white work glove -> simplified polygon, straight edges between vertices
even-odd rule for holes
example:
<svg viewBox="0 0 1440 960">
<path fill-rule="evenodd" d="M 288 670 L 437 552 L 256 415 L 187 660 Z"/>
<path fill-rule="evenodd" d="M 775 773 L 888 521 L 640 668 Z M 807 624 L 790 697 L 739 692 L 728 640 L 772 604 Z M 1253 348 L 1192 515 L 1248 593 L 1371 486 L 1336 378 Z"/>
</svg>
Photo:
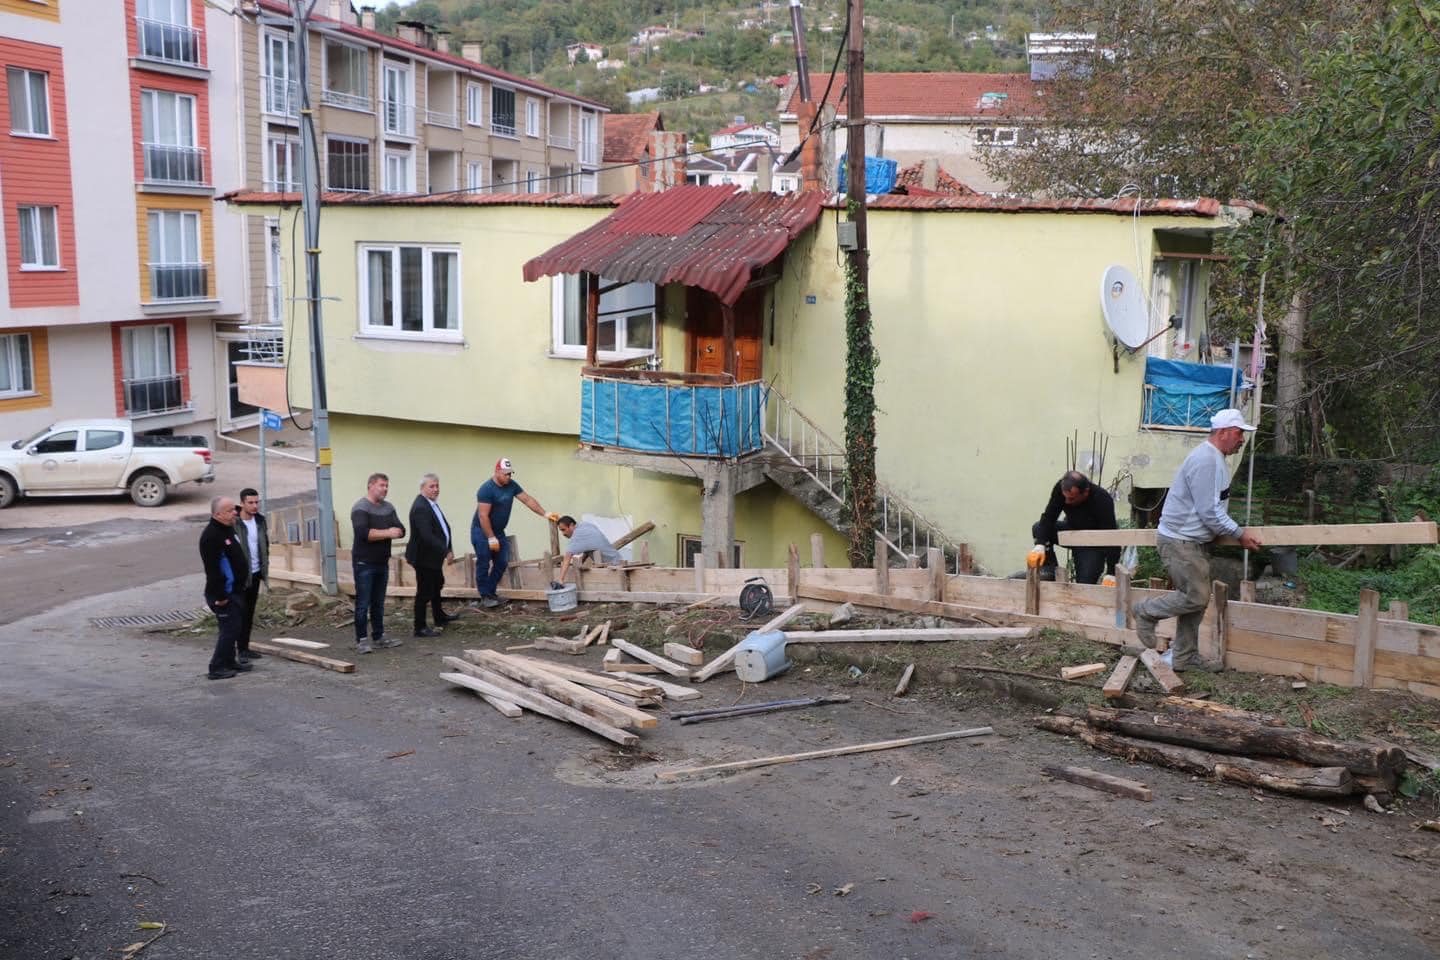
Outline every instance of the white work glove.
<svg viewBox="0 0 1440 960">
<path fill-rule="evenodd" d="M 488 545 L 491 552 L 496 554 L 500 549 L 500 541 L 494 537 L 488 538 Z"/>
</svg>

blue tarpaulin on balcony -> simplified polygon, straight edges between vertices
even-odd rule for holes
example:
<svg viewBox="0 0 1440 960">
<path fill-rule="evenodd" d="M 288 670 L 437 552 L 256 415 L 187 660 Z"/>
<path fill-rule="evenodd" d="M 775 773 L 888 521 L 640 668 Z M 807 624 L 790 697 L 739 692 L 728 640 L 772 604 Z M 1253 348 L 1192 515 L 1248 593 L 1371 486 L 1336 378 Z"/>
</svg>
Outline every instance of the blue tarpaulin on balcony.
<svg viewBox="0 0 1440 960">
<path fill-rule="evenodd" d="M 1237 391 L 1247 388 L 1250 384 L 1230 367 L 1151 358 L 1147 358 L 1145 378 L 1145 423 L 1149 425 L 1209 428 L 1210 417 L 1231 404 L 1232 378 Z"/>
<path fill-rule="evenodd" d="M 762 382 L 723 386 L 706 386 L 626 381 L 586 377 L 581 381 L 582 395 L 580 438 L 583 443 L 651 453 L 679 455 L 733 457 L 762 449 L 761 420 L 764 393 Z"/>
</svg>

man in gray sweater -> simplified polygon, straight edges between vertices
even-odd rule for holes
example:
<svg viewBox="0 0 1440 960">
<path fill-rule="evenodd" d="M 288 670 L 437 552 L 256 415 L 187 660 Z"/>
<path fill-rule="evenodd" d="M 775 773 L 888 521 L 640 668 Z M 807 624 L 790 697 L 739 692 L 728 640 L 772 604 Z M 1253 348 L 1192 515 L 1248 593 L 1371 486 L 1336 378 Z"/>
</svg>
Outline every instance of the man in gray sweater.
<svg viewBox="0 0 1440 960">
<path fill-rule="evenodd" d="M 1155 627 L 1158 621 L 1172 616 L 1178 618 L 1172 652 L 1172 668 L 1177 671 L 1199 669 L 1212 671 L 1223 669 L 1223 664 L 1210 664 L 1198 656 L 1198 631 L 1211 594 L 1210 544 L 1220 536 L 1235 536 L 1245 549 L 1258 550 L 1261 544 L 1253 532 L 1240 527 L 1227 513 L 1230 472 L 1225 458 L 1241 448 L 1246 433 L 1255 430 L 1237 409 L 1225 409 L 1212 416 L 1209 438 L 1189 454 L 1180 467 L 1166 497 L 1156 537 L 1157 550 L 1176 589 L 1164 595 L 1139 602 L 1133 608 L 1136 633 L 1148 648 L 1156 645 Z"/>
</svg>

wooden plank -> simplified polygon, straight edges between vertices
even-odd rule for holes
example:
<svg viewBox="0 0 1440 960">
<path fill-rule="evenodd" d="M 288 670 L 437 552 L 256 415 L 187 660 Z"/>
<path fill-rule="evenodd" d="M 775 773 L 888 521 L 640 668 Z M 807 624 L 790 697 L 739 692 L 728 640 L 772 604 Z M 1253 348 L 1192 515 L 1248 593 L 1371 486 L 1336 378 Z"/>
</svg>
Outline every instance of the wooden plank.
<svg viewBox="0 0 1440 960">
<path fill-rule="evenodd" d="M 654 523 L 650 521 L 646 521 L 637 526 L 612 543 L 613 547 L 618 550 L 652 531 L 655 527 Z M 643 561 L 648 563 L 648 555 Z"/>
<path fill-rule="evenodd" d="M 666 699 L 681 701 L 697 699 L 702 696 L 701 692 L 691 687 L 666 681 L 656 677 L 652 676 L 646 678 L 644 683 L 658 687 L 661 692 Z"/>
<path fill-rule="evenodd" d="M 612 622 L 611 620 L 607 620 L 603 624 L 599 634 L 595 641 L 595 646 L 603 646 L 607 645 Z"/>
<path fill-rule="evenodd" d="M 943 551 L 936 547 L 930 547 L 926 549 L 927 569 L 930 580 L 930 599 L 943 602 L 945 595 L 946 575 Z"/>
<path fill-rule="evenodd" d="M 666 642 L 663 646 L 663 655 L 675 661 L 693 667 L 704 665 L 704 655 L 702 651 L 688 645 L 674 642 Z"/>
<path fill-rule="evenodd" d="M 664 673 L 685 679 L 690 679 L 691 670 L 687 667 L 620 638 L 614 638 L 611 642 L 612 648 L 619 650 L 644 663 L 648 663 L 658 668 Z"/>
<path fill-rule="evenodd" d="M 1174 695 L 1185 689 L 1185 684 L 1173 670 L 1162 661 L 1160 654 L 1153 650 L 1147 649 L 1140 652 L 1140 658 L 1146 669 L 1167 694 Z"/>
<path fill-rule="evenodd" d="M 641 741 L 638 735 L 612 726 L 543 694 L 517 684 L 509 683 L 502 685 L 496 681 L 506 679 L 491 671 L 485 670 L 458 658 L 446 657 L 445 661 L 463 665 L 469 669 L 439 675 L 448 682 L 508 701 L 541 714 L 577 725 L 622 746 L 635 746 Z"/>
<path fill-rule="evenodd" d="M 658 726 L 658 719 L 638 709 L 615 703 L 597 692 L 516 659 L 492 651 L 471 649 L 465 652 L 466 660 L 490 669 L 585 713 L 622 728 L 652 729 Z"/>
<path fill-rule="evenodd" d="M 1139 662 L 1137 657 L 1127 655 L 1121 657 L 1114 670 L 1106 681 L 1102 689 L 1103 696 L 1107 699 L 1115 699 L 1123 697 Z"/>
<path fill-rule="evenodd" d="M 1148 802 L 1153 800 L 1152 791 L 1141 782 L 1102 773 L 1079 767 L 1048 765 L 1042 768 L 1046 775 L 1104 792 Z"/>
<path fill-rule="evenodd" d="M 559 637 L 536 637 L 531 644 L 534 649 L 551 651 L 574 655 L 581 655 L 585 652 L 586 644 L 584 640 L 559 638 Z"/>
<path fill-rule="evenodd" d="M 515 704 L 497 697 L 474 690 L 479 697 L 507 718 L 514 719 L 523 716 L 523 709 Z"/>
<path fill-rule="evenodd" d="M 648 663 L 636 662 L 625 660 L 621 651 L 613 645 L 602 660 L 602 667 L 605 671 L 619 673 L 638 673 L 647 674 L 660 672 L 660 668 Z"/>
<path fill-rule="evenodd" d="M 1033 627 L 997 628 L 969 628 L 958 627 L 929 629 L 911 628 L 900 628 L 812 631 L 786 631 L 786 643 L 926 642 L 945 642 L 964 639 L 985 641 L 996 640 L 1026 639 L 1035 635 L 1038 631 Z"/>
<path fill-rule="evenodd" d="M 805 612 L 806 606 L 802 601 L 793 604 L 785 610 L 760 627 L 756 632 L 764 633 L 782 629 L 797 617 Z"/>
<path fill-rule="evenodd" d="M 889 562 L 888 554 L 889 548 L 882 536 L 876 535 L 875 540 L 874 566 L 876 577 L 876 585 L 875 592 L 882 595 L 890 593 Z M 943 600 L 943 596 L 934 598 Z"/>
<path fill-rule="evenodd" d="M 977 728 L 832 748 L 675 770 L 656 772 L 656 779 L 661 782 L 673 782 L 786 763 L 898 748 L 941 741 L 991 735 L 993 731 L 989 726 Z"/>
<path fill-rule="evenodd" d="M 1060 677 L 1065 680 L 1074 680 L 1100 673 L 1107 669 L 1107 664 L 1100 662 L 1061 668 Z"/>
<path fill-rule="evenodd" d="M 1214 617 L 1212 625 L 1212 640 L 1209 659 L 1216 663 L 1224 664 L 1229 644 L 1228 631 L 1229 633 L 1228 586 L 1224 581 L 1216 580 L 1212 582 L 1212 603 L 1214 610 Z"/>
<path fill-rule="evenodd" d="M 810 538 L 812 561 L 811 568 L 818 569 L 822 569 L 825 567 L 824 556 L 824 540 L 823 535 L 817 532 L 812 534 Z"/>
<path fill-rule="evenodd" d="M 1362 589 L 1359 598 L 1359 609 L 1355 636 L 1352 686 L 1364 689 L 1372 686 L 1374 681 L 1376 642 L 1379 601 L 1379 593 L 1372 589 Z"/>
<path fill-rule="evenodd" d="M 321 642 L 294 638 L 289 638 L 275 637 L 266 642 L 274 644 L 281 644 L 311 650 L 315 650 L 328 648 L 330 644 Z"/>
<path fill-rule="evenodd" d="M 533 657 L 512 657 L 552 674 L 598 690 L 605 690 L 640 697 L 661 695 L 662 691 L 651 679 L 621 678 Z"/>
<path fill-rule="evenodd" d="M 911 663 L 906 667 L 894 691 L 893 695 L 897 697 L 902 696 L 907 692 L 915 671 L 915 664 Z"/>
<path fill-rule="evenodd" d="M 1117 628 L 1134 628 L 1133 615 L 1131 608 L 1131 579 L 1132 571 L 1123 564 L 1117 564 L 1115 568 L 1115 610 L 1114 623 Z"/>
<path fill-rule="evenodd" d="M 1249 531 L 1257 535 L 1264 546 L 1434 544 L 1440 541 L 1440 533 L 1435 522 L 1405 522 L 1397 523 L 1274 526 L 1249 527 Z M 1062 531 L 1059 535 L 1059 544 L 1067 547 L 1088 546 L 1154 546 L 1156 533 L 1154 529 L 1098 530 Z M 1215 541 L 1217 545 L 1238 545 L 1238 538 L 1222 537 Z"/>
<path fill-rule="evenodd" d="M 354 663 L 331 658 L 282 645 L 252 640 L 250 648 L 259 652 L 306 664 L 317 666 L 340 673 L 354 673 L 356 668 Z"/>
</svg>

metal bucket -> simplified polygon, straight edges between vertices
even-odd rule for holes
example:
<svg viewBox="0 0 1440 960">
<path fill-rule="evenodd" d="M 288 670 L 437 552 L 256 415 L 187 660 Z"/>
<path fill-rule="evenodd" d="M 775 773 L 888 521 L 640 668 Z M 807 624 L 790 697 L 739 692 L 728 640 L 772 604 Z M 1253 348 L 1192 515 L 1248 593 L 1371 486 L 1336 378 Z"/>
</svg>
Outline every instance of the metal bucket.
<svg viewBox="0 0 1440 960">
<path fill-rule="evenodd" d="M 558 613 L 571 611 L 577 608 L 578 593 L 576 585 L 568 584 L 558 589 L 547 589 L 546 596 L 549 610 L 553 613 Z"/>
<path fill-rule="evenodd" d="M 783 631 L 771 631 L 766 633 L 752 632 L 741 643 L 734 662 L 737 677 L 744 682 L 755 683 L 765 681 L 789 668 L 792 664 L 785 657 L 785 635 Z"/>
</svg>

